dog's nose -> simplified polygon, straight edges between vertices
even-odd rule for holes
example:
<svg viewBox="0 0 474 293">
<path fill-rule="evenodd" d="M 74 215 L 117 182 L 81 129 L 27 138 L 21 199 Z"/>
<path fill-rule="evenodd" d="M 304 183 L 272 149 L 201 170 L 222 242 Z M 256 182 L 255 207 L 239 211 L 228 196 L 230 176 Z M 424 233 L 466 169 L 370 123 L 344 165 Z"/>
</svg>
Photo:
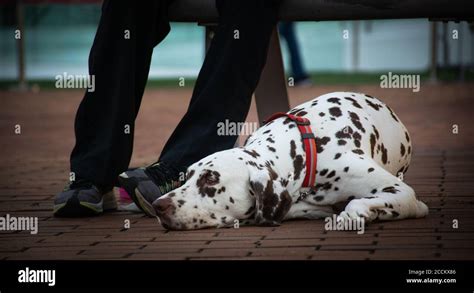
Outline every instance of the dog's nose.
<svg viewBox="0 0 474 293">
<path fill-rule="evenodd" d="M 153 206 L 158 216 L 159 215 L 163 215 L 167 214 L 167 215 L 171 214 L 174 210 L 175 208 L 173 205 L 172 199 L 170 198 L 164 197 L 166 198 L 160 198 L 153 202 Z"/>
</svg>

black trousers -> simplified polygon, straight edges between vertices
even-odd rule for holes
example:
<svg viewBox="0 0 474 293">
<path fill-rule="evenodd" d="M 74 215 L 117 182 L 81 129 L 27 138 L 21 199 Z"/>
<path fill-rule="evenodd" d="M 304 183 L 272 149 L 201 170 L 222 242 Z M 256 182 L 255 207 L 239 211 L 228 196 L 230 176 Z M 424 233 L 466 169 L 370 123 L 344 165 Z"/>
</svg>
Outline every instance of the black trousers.
<svg viewBox="0 0 474 293">
<path fill-rule="evenodd" d="M 153 48 L 163 40 L 170 30 L 167 11 L 169 1 L 143 1 L 105 0 L 102 9 L 102 14 L 89 58 L 89 73 L 95 76 L 95 91 L 86 93 L 78 109 L 75 121 L 76 144 L 71 154 L 71 170 L 77 178 L 90 180 L 101 188 L 109 188 L 113 186 L 118 175 L 129 167 L 133 146 L 134 124 L 138 112 L 148 76 Z M 217 29 L 197 79 L 188 110 L 174 131 L 164 148 L 159 159 L 183 170 L 193 163 L 214 152 L 233 147 L 237 136 L 218 136 L 217 124 L 227 119 L 232 122 L 245 122 L 251 102 L 251 97 L 255 89 L 265 62 L 271 33 L 275 26 L 277 19 L 278 1 L 270 0 L 215 0 L 219 13 L 219 21 Z"/>
</svg>

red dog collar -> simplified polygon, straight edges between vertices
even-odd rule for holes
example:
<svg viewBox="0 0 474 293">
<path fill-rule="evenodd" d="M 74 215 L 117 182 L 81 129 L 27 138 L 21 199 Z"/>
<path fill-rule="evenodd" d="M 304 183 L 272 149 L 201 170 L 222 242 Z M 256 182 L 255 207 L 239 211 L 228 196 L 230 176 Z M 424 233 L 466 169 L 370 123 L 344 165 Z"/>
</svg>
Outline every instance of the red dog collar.
<svg viewBox="0 0 474 293">
<path fill-rule="evenodd" d="M 316 174 L 317 158 L 317 148 L 314 134 L 311 128 L 309 119 L 282 112 L 274 114 L 264 122 L 267 123 L 278 118 L 282 117 L 286 117 L 295 122 L 301 134 L 301 138 L 302 138 L 306 155 L 306 175 L 304 179 L 302 187 L 313 187 L 315 183 Z"/>
</svg>

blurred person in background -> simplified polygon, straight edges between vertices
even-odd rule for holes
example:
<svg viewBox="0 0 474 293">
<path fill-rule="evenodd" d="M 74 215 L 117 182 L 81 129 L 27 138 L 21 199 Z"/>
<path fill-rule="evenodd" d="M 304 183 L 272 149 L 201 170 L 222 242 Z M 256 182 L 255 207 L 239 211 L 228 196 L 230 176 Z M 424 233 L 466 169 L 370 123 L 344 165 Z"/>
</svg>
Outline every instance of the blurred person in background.
<svg viewBox="0 0 474 293">
<path fill-rule="evenodd" d="M 289 54 L 291 67 L 291 72 L 295 86 L 311 86 L 312 82 L 303 65 L 299 45 L 295 31 L 295 27 L 293 22 L 280 22 L 278 27 L 280 35 L 286 42 Z"/>
</svg>

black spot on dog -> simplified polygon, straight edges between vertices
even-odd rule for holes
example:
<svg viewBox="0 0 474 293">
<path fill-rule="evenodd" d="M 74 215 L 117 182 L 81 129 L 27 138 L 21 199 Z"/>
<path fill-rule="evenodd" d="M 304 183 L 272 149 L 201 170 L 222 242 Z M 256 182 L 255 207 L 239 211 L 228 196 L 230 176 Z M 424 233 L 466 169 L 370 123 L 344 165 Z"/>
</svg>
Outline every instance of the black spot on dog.
<svg viewBox="0 0 474 293">
<path fill-rule="evenodd" d="M 315 196 L 314 199 L 316 201 L 322 201 L 324 198 L 324 196 Z"/>
<path fill-rule="evenodd" d="M 327 100 L 327 101 L 331 103 L 335 103 L 336 104 L 341 105 L 340 100 L 340 99 L 336 97 L 332 97 Z"/>
<path fill-rule="evenodd" d="M 284 190 L 284 191 L 280 193 L 280 200 L 273 214 L 273 221 L 277 222 L 281 222 L 289 210 L 291 206 L 292 202 L 292 199 L 287 190 Z"/>
<path fill-rule="evenodd" d="M 382 156 L 382 161 L 385 165 L 387 163 L 388 157 L 388 152 L 386 148 L 385 149 L 383 142 L 381 146 Z"/>
<path fill-rule="evenodd" d="M 374 125 L 372 125 L 376 138 L 379 139 L 379 133 L 377 129 Z"/>
<path fill-rule="evenodd" d="M 353 196 L 349 196 L 348 199 L 349 201 L 354 199 L 356 197 L 352 195 Z"/>
<path fill-rule="evenodd" d="M 400 214 L 398 212 L 394 211 L 392 211 L 392 217 L 395 218 L 399 216 Z"/>
<path fill-rule="evenodd" d="M 325 176 L 327 174 L 328 170 L 329 169 L 324 169 L 319 173 L 321 177 L 322 176 Z"/>
<path fill-rule="evenodd" d="M 361 144 L 360 140 L 358 140 L 354 139 L 354 143 L 355 147 L 360 148 Z"/>
<path fill-rule="evenodd" d="M 216 219 L 216 217 L 214 213 L 211 213 L 210 216 L 212 219 Z"/>
<path fill-rule="evenodd" d="M 335 137 L 341 139 L 351 138 L 353 133 L 353 129 L 349 126 L 346 126 L 340 130 L 336 132 Z"/>
<path fill-rule="evenodd" d="M 356 149 L 351 151 L 354 153 L 360 155 L 364 154 L 363 150 L 360 149 Z"/>
<path fill-rule="evenodd" d="M 174 192 L 172 192 L 168 194 L 168 197 L 172 198 L 173 197 L 177 194 Z"/>
<path fill-rule="evenodd" d="M 266 140 L 271 143 L 275 143 L 275 141 L 270 137 L 269 136 Z"/>
<path fill-rule="evenodd" d="M 405 135 L 407 142 L 410 142 L 410 138 L 408 134 L 409 133 L 405 131 Z"/>
<path fill-rule="evenodd" d="M 406 150 L 405 149 L 405 145 L 404 147 L 403 143 L 401 143 L 400 150 L 401 157 L 402 156 L 404 156 Z"/>
<path fill-rule="evenodd" d="M 321 138 L 320 137 L 316 137 L 315 140 L 317 147 L 317 153 L 320 153 L 324 151 L 324 150 L 323 146 L 327 144 L 330 140 L 330 138 L 326 136 Z"/>
<path fill-rule="evenodd" d="M 276 149 L 272 147 L 267 145 L 268 150 L 272 152 L 276 152 Z"/>
<path fill-rule="evenodd" d="M 231 197 L 229 197 L 229 201 L 233 204 L 235 203 L 234 199 Z"/>
<path fill-rule="evenodd" d="M 301 155 L 297 155 L 293 161 L 294 171 L 294 179 L 296 180 L 300 178 L 301 171 L 303 170 L 304 166 L 304 161 L 302 156 Z"/>
<path fill-rule="evenodd" d="M 341 153 L 336 153 L 334 159 L 335 160 L 339 159 L 341 157 Z"/>
<path fill-rule="evenodd" d="M 368 169 L 368 173 L 373 172 L 374 171 L 374 167 L 373 169 L 372 167 Z"/>
<path fill-rule="evenodd" d="M 333 107 L 329 109 L 329 113 L 333 116 L 335 117 L 339 117 L 343 114 L 342 113 L 339 107 Z"/>
<path fill-rule="evenodd" d="M 340 177 L 337 177 L 333 180 L 336 182 L 338 182 L 340 179 Z"/>
<path fill-rule="evenodd" d="M 321 117 L 325 116 L 325 113 L 321 112 L 319 114 L 320 118 Z"/>
<path fill-rule="evenodd" d="M 252 161 L 247 161 L 246 164 L 247 165 L 253 166 L 254 167 L 258 169 L 258 170 L 262 170 L 262 166 L 261 168 L 256 162 Z"/>
<path fill-rule="evenodd" d="M 345 99 L 352 102 L 352 104 L 354 107 L 362 109 L 362 108 L 358 102 L 354 99 L 349 97 L 345 97 Z"/>
<path fill-rule="evenodd" d="M 326 177 L 327 178 L 331 178 L 335 176 L 336 172 L 334 170 L 330 172 Z"/>
<path fill-rule="evenodd" d="M 377 189 L 374 189 L 370 192 L 373 194 L 377 193 Z"/>
<path fill-rule="evenodd" d="M 239 160 L 243 160 L 243 158 L 242 157 L 238 157 Z"/>
<path fill-rule="evenodd" d="M 284 178 L 280 178 L 280 182 L 283 187 L 287 187 L 287 186 L 289 182 L 290 181 Z"/>
<path fill-rule="evenodd" d="M 376 142 L 376 138 L 374 134 L 372 133 L 370 136 L 371 153 L 371 155 L 372 159 L 374 156 L 374 151 Z"/>
<path fill-rule="evenodd" d="M 286 190 L 281 193 L 280 197 L 275 193 L 273 188 L 273 184 L 271 180 L 269 180 L 264 188 L 262 184 L 258 182 L 251 182 L 251 184 L 256 193 L 261 195 L 257 197 L 258 204 L 261 208 L 261 214 L 257 214 L 256 221 L 259 224 L 272 224 L 276 221 L 277 222 L 281 221 L 288 210 L 291 204 L 291 198 Z"/>
<path fill-rule="evenodd" d="M 373 99 L 375 99 L 375 98 L 369 95 L 365 94 L 366 97 Z"/>
<path fill-rule="evenodd" d="M 290 143 L 290 156 L 293 160 L 295 158 L 296 154 L 296 145 L 294 140 L 291 140 Z"/>
<path fill-rule="evenodd" d="M 341 139 L 342 140 L 338 140 L 338 145 L 345 145 L 346 143 L 346 141 Z"/>
<path fill-rule="evenodd" d="M 324 183 L 317 183 L 312 189 L 311 187 L 312 192 L 317 192 L 319 190 L 328 190 L 332 188 L 332 184 L 330 182 L 326 182 Z"/>
<path fill-rule="evenodd" d="M 408 146 L 407 153 L 410 154 L 411 154 L 411 146 Z"/>
<path fill-rule="evenodd" d="M 267 134 L 267 133 L 271 132 L 271 130 L 267 130 L 263 132 L 263 134 Z"/>
<path fill-rule="evenodd" d="M 302 112 L 298 112 L 296 115 L 296 116 L 300 116 L 300 117 L 305 115 L 308 113 L 305 111 L 301 111 Z"/>
<path fill-rule="evenodd" d="M 269 173 L 269 175 L 272 180 L 276 180 L 278 177 L 278 175 L 271 166 L 269 162 L 266 162 L 266 167 Z"/>
<path fill-rule="evenodd" d="M 348 172 L 349 168 L 350 167 L 346 167 L 343 169 L 344 172 Z"/>
<path fill-rule="evenodd" d="M 183 205 L 187 202 L 186 201 L 181 199 L 177 201 L 179 205 Z"/>
<path fill-rule="evenodd" d="M 388 186 L 390 187 L 386 187 L 382 189 L 382 192 L 391 193 L 395 194 L 395 192 L 396 194 L 399 190 L 392 186 Z"/>
<path fill-rule="evenodd" d="M 379 110 L 381 107 L 381 105 L 374 103 L 373 104 L 370 100 L 366 99 L 365 100 L 368 105 L 369 106 L 373 108 L 374 110 L 379 111 Z"/>
<path fill-rule="evenodd" d="M 248 151 L 250 150 L 244 150 L 244 152 L 248 154 L 254 158 L 256 158 L 260 156 L 260 154 L 254 150 Z"/>
<path fill-rule="evenodd" d="M 358 148 L 360 148 L 361 144 L 361 140 L 362 138 L 359 132 L 357 132 L 357 131 L 353 133 L 353 137 L 355 146 Z"/>
<path fill-rule="evenodd" d="M 359 132 L 355 131 L 357 132 L 354 132 L 353 137 L 355 140 L 361 140 L 362 138 Z"/>
<path fill-rule="evenodd" d="M 356 113 L 349 111 L 348 112 L 352 122 L 356 128 L 360 130 L 364 133 L 365 133 L 365 129 L 360 121 L 360 120 L 359 116 Z"/>
</svg>

